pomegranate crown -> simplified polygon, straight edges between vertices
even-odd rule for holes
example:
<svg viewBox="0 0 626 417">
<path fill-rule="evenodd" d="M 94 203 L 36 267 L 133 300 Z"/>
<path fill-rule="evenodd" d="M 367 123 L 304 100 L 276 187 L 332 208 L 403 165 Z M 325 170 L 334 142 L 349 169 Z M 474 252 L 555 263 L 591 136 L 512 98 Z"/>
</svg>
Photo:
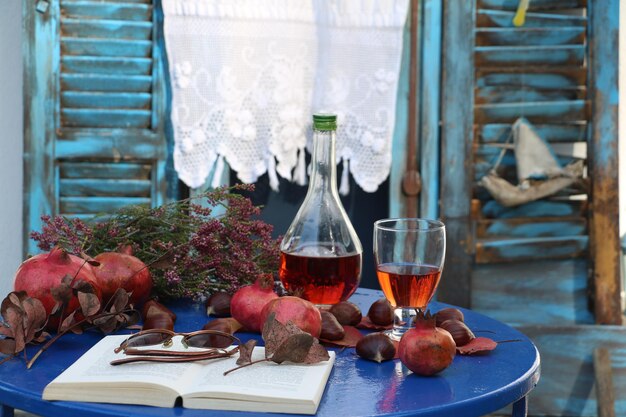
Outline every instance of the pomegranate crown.
<svg viewBox="0 0 626 417">
<path fill-rule="evenodd" d="M 417 313 L 414 320 L 414 328 L 425 328 L 427 329 L 436 327 L 436 319 L 435 315 L 431 314 L 430 311 L 425 312 L 425 313 L 419 310 L 416 310 Z"/>
<path fill-rule="evenodd" d="M 274 284 L 274 279 L 272 274 L 268 273 L 263 273 L 265 274 L 259 274 L 255 282 L 256 285 L 265 290 L 273 290 Z"/>
</svg>

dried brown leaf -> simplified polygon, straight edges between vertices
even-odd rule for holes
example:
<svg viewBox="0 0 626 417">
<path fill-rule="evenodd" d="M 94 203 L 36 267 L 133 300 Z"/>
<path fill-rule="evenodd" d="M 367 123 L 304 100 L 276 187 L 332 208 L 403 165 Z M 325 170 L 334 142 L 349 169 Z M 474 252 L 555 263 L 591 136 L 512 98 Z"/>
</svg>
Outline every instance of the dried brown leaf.
<svg viewBox="0 0 626 417">
<path fill-rule="evenodd" d="M 81 279 L 77 279 L 79 280 L 74 281 L 72 285 L 72 289 L 78 292 L 90 293 L 94 294 L 95 293 L 95 289 L 93 285 L 89 282 Z"/>
<path fill-rule="evenodd" d="M 115 292 L 111 300 L 111 307 L 110 312 L 119 312 L 123 311 L 127 308 L 129 301 L 129 294 L 122 288 L 118 288 Z"/>
<path fill-rule="evenodd" d="M 112 316 L 101 317 L 97 318 L 92 321 L 92 324 L 99 328 L 103 333 L 110 333 L 116 329 L 118 325 L 118 320 L 116 315 L 110 315 Z"/>
<path fill-rule="evenodd" d="M 466 344 L 462 346 L 457 346 L 457 352 L 462 355 L 477 355 L 484 354 L 490 351 L 495 349 L 498 343 L 489 338 L 483 337 L 476 337 Z"/>
<path fill-rule="evenodd" d="M 370 330 L 381 331 L 391 329 L 393 328 L 393 323 L 390 324 L 385 326 L 380 325 L 373 323 L 367 315 L 363 316 L 360 323 L 355 326 L 360 329 Z"/>
<path fill-rule="evenodd" d="M 0 335 L 3 335 L 10 338 L 13 338 L 13 330 L 9 327 L 3 323 L 0 323 Z"/>
<path fill-rule="evenodd" d="M 328 352 L 325 347 L 321 345 L 317 339 L 314 339 L 312 346 L 311 346 L 307 355 L 303 361 L 303 363 L 308 364 L 312 364 L 320 362 L 329 360 L 330 357 Z"/>
<path fill-rule="evenodd" d="M 24 349 L 25 345 L 25 339 L 23 323 L 23 312 L 17 307 L 9 307 L 6 312 L 5 319 L 9 327 L 13 328 L 13 337 L 15 341 L 15 352 L 20 352 Z"/>
<path fill-rule="evenodd" d="M 45 324 L 47 319 L 45 309 L 40 300 L 28 297 L 21 302 L 25 313 L 23 320 L 25 332 L 25 340 L 27 344 L 35 337 L 36 333 L 42 329 Z"/>
<path fill-rule="evenodd" d="M 308 333 L 302 332 L 304 333 L 292 334 L 285 339 L 277 348 L 270 359 L 274 362 L 279 364 L 287 361 L 295 363 L 302 363 L 306 358 L 314 342 L 315 338 Z"/>
<path fill-rule="evenodd" d="M 77 295 L 78 300 L 81 307 L 82 312 L 85 317 L 89 317 L 97 314 L 100 310 L 100 301 L 97 295 L 93 293 L 79 291 Z"/>
<path fill-rule="evenodd" d="M 20 293 L 25 297 L 27 292 L 21 291 L 19 292 L 11 292 L 4 298 L 0 307 L 0 312 L 4 318 L 6 315 L 6 310 L 10 307 L 21 309 Z"/>
<path fill-rule="evenodd" d="M 66 274 L 58 286 L 52 287 L 50 290 L 52 296 L 57 303 L 66 304 L 70 301 L 73 295 L 73 292 L 70 286 L 72 277 Z"/>
<path fill-rule="evenodd" d="M 75 315 L 77 311 L 76 309 L 75 311 L 71 312 L 63 321 L 60 327 L 59 332 L 62 332 L 67 330 L 71 327 L 76 323 L 75 316 Z"/>
<path fill-rule="evenodd" d="M 262 331 L 262 337 L 265 343 L 265 354 L 266 358 L 271 357 L 279 346 L 281 345 L 283 341 L 293 334 L 302 333 L 300 329 L 291 322 L 288 322 L 291 326 L 286 325 L 277 320 L 275 313 L 271 313 L 264 324 Z"/>
<path fill-rule="evenodd" d="M 20 351 L 16 351 L 16 343 L 14 339 L 0 339 L 0 353 L 7 355 L 12 355 L 19 352 Z"/>
<path fill-rule="evenodd" d="M 328 346 L 347 347 L 355 347 L 359 340 L 363 338 L 363 335 L 356 327 L 352 326 L 344 325 L 345 334 L 343 338 L 338 340 L 333 340 L 319 339 L 323 344 Z"/>
<path fill-rule="evenodd" d="M 251 363 L 251 356 L 255 346 L 256 346 L 256 339 L 250 339 L 246 343 L 239 346 L 239 356 L 236 362 L 237 365 L 241 365 Z"/>
</svg>

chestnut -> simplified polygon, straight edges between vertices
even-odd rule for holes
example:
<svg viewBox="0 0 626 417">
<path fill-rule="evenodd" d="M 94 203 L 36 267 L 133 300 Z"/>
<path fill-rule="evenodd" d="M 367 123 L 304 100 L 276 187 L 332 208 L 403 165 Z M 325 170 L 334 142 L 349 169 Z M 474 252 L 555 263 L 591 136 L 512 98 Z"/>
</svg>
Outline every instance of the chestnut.
<svg viewBox="0 0 626 417">
<path fill-rule="evenodd" d="M 169 315 L 165 314 L 156 315 L 158 314 L 153 314 L 144 319 L 143 323 L 142 330 L 157 329 L 165 329 L 173 331 L 174 326 L 174 322 Z"/>
<path fill-rule="evenodd" d="M 443 322 L 439 327 L 443 329 L 448 331 L 452 336 L 457 346 L 464 346 L 476 337 L 464 322 L 454 319 L 450 319 Z"/>
<path fill-rule="evenodd" d="M 207 315 L 212 315 L 222 317 L 230 316 L 230 305 L 232 296 L 225 292 L 214 292 L 206 301 Z"/>
<path fill-rule="evenodd" d="M 464 317 L 463 313 L 459 309 L 453 308 L 445 308 L 435 313 L 436 323 L 436 327 L 441 327 L 441 324 L 447 320 L 452 319 L 464 322 Z"/>
<path fill-rule="evenodd" d="M 232 334 L 231 327 L 228 323 L 223 321 L 224 320 L 211 320 L 204 325 L 202 329 L 205 330 L 213 330 L 220 331 L 226 333 Z"/>
<path fill-rule="evenodd" d="M 337 320 L 335 316 L 329 312 L 325 311 L 321 311 L 321 317 L 322 325 L 320 337 L 322 339 L 333 341 L 343 339 L 345 335 L 345 330 L 341 324 Z"/>
<path fill-rule="evenodd" d="M 357 305 L 348 301 L 342 301 L 333 305 L 329 310 L 330 313 L 334 315 L 339 323 L 343 325 L 348 325 L 355 326 L 360 323 L 362 317 L 362 313 Z"/>
<path fill-rule="evenodd" d="M 380 363 L 383 361 L 394 359 L 396 352 L 396 347 L 392 340 L 384 333 L 379 332 L 377 333 L 371 333 L 363 337 L 356 345 L 356 353 L 362 358 Z"/>
<path fill-rule="evenodd" d="M 382 326 L 386 326 L 392 324 L 394 321 L 394 309 L 391 303 L 385 298 L 380 298 L 371 305 L 368 311 L 367 315 L 372 323 Z"/>
</svg>

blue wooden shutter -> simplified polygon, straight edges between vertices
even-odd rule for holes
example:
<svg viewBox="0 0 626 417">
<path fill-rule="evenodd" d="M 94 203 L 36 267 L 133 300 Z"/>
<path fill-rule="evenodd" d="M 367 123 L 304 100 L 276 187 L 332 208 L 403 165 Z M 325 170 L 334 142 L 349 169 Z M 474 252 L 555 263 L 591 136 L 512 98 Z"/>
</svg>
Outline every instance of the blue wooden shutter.
<svg viewBox="0 0 626 417">
<path fill-rule="evenodd" d="M 58 214 L 88 218 L 98 213 L 109 212 L 128 204 L 159 205 L 166 199 L 167 185 L 165 174 L 167 151 L 164 124 L 165 95 L 159 14 L 151 0 L 63 0 L 48 3 L 40 2 L 38 11 L 34 2 L 25 2 L 25 148 L 25 249 L 36 250 L 27 237 L 29 230 L 39 229 L 41 214 Z"/>
<path fill-rule="evenodd" d="M 585 159 L 589 129 L 590 110 L 588 91 L 587 9 L 584 1 L 532 1 L 523 27 L 514 27 L 512 21 L 518 1 L 496 0 L 479 0 L 477 4 L 474 54 L 475 64 L 474 109 L 474 180 L 477 181 L 493 167 L 501 149 L 495 145 L 502 143 L 509 137 L 511 124 L 520 116 L 526 117 L 559 154 L 562 166 L 571 162 L 577 157 Z M 475 210 L 472 214 L 476 225 L 476 263 L 581 257 L 587 254 L 588 244 L 587 211 L 588 205 L 587 190 L 575 189 L 564 190 L 554 197 L 514 208 L 503 208 L 480 187 L 475 186 L 472 196 Z M 509 151 L 503 160 L 502 173 L 511 183 L 517 183 L 514 157 Z M 563 150 L 582 149 L 577 156 L 563 155 Z M 552 10 L 561 8 L 568 10 L 561 12 Z M 576 200 L 568 199 L 575 194 Z"/>
</svg>

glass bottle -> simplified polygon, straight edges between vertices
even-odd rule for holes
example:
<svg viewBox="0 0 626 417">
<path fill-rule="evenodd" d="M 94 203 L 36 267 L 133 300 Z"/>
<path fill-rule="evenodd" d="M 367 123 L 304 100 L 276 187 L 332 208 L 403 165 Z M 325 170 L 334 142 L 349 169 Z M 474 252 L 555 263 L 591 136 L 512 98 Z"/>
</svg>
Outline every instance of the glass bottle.
<svg viewBox="0 0 626 417">
<path fill-rule="evenodd" d="M 322 114 L 314 114 L 313 119 L 313 139 L 312 168 L 308 190 L 301 207 L 282 240 L 279 276 L 286 289 L 293 293 L 318 305 L 332 305 L 349 298 L 359 285 L 362 265 L 362 246 L 340 200 L 337 188 L 336 160 L 335 153 L 336 115 Z"/>
</svg>

